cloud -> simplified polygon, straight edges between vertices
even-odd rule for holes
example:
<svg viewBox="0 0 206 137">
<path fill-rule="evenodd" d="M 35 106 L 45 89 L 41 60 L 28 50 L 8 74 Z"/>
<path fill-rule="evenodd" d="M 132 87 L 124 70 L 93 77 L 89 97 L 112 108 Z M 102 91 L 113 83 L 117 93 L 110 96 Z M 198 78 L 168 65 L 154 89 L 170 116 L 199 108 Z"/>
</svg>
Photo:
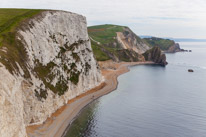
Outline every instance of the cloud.
<svg viewBox="0 0 206 137">
<path fill-rule="evenodd" d="M 2 0 L 0 7 L 33 8 L 59 9 L 75 12 L 83 15 L 87 17 L 88 25 L 105 24 L 114 24 L 125 25 L 130 27 L 134 29 L 137 34 L 148 35 L 171 37 L 185 37 L 202 38 L 206 38 L 206 1 L 204 0 L 125 0 L 62 0 L 37 0 L 33 1 L 23 0 Z"/>
</svg>

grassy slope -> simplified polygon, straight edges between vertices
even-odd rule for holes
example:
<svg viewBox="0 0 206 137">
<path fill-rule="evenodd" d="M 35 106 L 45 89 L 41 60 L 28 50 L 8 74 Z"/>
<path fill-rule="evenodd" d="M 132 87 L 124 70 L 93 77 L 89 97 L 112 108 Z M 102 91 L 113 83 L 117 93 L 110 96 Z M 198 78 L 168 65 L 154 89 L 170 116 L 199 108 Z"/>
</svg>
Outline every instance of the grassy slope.
<svg viewBox="0 0 206 137">
<path fill-rule="evenodd" d="M 88 27 L 88 31 L 90 36 L 91 37 L 95 40 L 101 43 L 102 44 L 107 44 L 113 41 L 114 41 L 114 37 L 116 37 L 116 32 L 121 32 L 123 31 L 123 27 L 122 26 L 112 25 L 98 25 L 100 26 L 96 26 Z"/>
<path fill-rule="evenodd" d="M 100 45 L 99 45 L 95 42 L 91 40 L 92 48 L 95 56 L 98 61 L 102 61 L 110 59 L 102 50 L 103 49 L 110 52 L 111 53 L 116 55 L 119 49 L 118 48 L 114 48 L 109 46 L 104 46 L 111 44 L 117 40 L 113 38 L 116 37 L 116 32 L 123 32 L 123 30 L 124 26 L 122 26 L 106 24 L 107 25 L 101 25 L 88 27 L 88 32 L 90 37 L 94 40 L 100 42 Z"/>
<path fill-rule="evenodd" d="M 102 51 L 100 48 L 102 47 L 98 47 L 100 46 L 95 43 L 96 42 L 91 41 L 91 44 L 93 52 L 94 53 L 96 58 L 98 61 L 103 61 L 111 59 L 103 52 Z"/>
<path fill-rule="evenodd" d="M 26 19 L 31 17 L 36 14 L 37 14 L 42 10 L 26 9 L 0 9 L 0 46 L 6 43 L 3 43 L 3 38 L 4 40 L 7 36 L 9 37 L 8 33 L 14 33 L 17 26 L 18 27 L 20 23 L 20 22 L 24 21 Z M 11 40 L 10 42 L 12 42 Z"/>
<path fill-rule="evenodd" d="M 144 38 L 145 41 L 152 47 L 156 46 L 160 47 L 161 50 L 167 50 L 172 46 L 176 43 L 175 42 L 171 40 L 167 39 L 157 38 L 154 37 L 150 38 Z"/>
<path fill-rule="evenodd" d="M 0 9 L 0 47 L 3 47 L 7 49 L 7 51 L 6 53 L 1 50 L 0 51 L 1 59 L 0 57 L 0 62 L 4 64 L 11 73 L 14 71 L 14 68 L 18 68 L 15 62 L 18 62 L 23 69 L 27 68 L 25 63 L 26 55 L 23 46 L 15 40 L 16 33 L 16 29 L 21 23 L 22 22 L 31 17 L 41 12 L 43 10 L 24 9 Z M 28 73 L 26 71 L 25 73 L 25 77 L 28 77 Z"/>
</svg>

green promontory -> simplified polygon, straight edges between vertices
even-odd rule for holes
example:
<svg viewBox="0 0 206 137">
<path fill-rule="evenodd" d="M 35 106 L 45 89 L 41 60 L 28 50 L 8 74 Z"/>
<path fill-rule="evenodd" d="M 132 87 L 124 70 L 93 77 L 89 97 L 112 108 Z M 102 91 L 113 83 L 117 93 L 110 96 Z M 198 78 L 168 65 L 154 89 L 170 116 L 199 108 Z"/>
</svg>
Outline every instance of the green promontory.
<svg viewBox="0 0 206 137">
<path fill-rule="evenodd" d="M 152 38 L 145 38 L 143 39 L 147 41 L 147 44 L 148 42 L 151 47 L 157 46 L 160 47 L 161 50 L 167 50 L 176 43 L 172 40 L 160 38 L 154 37 L 150 37 Z"/>
<path fill-rule="evenodd" d="M 167 52 L 173 53 L 181 51 L 183 51 L 183 49 L 180 49 L 180 47 L 178 43 L 175 43 L 175 41 L 168 39 L 159 38 L 155 37 L 150 37 L 152 38 L 144 38 L 143 40 L 148 43 L 150 47 L 153 47 L 158 46 L 162 51 Z"/>
</svg>

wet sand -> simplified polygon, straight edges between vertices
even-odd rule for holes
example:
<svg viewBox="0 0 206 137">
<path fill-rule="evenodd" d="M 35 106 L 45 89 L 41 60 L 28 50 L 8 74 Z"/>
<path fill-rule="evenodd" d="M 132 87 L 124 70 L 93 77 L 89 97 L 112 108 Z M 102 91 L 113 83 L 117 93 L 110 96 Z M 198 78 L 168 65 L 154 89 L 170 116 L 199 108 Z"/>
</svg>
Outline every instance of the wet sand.
<svg viewBox="0 0 206 137">
<path fill-rule="evenodd" d="M 118 83 L 117 78 L 120 75 L 129 71 L 128 66 L 138 65 L 143 64 L 155 64 L 152 62 L 126 62 L 116 63 L 109 61 L 105 61 L 107 62 L 99 62 L 101 68 L 102 74 L 105 78 L 105 81 L 98 86 L 73 99 L 68 101 L 68 104 L 65 105 L 59 109 L 49 118 L 42 124 L 40 125 L 29 126 L 25 129 L 27 129 L 27 133 L 29 137 L 61 137 L 68 126 L 78 114 L 84 107 L 94 100 L 104 95 L 109 93 L 117 88 Z"/>
</svg>

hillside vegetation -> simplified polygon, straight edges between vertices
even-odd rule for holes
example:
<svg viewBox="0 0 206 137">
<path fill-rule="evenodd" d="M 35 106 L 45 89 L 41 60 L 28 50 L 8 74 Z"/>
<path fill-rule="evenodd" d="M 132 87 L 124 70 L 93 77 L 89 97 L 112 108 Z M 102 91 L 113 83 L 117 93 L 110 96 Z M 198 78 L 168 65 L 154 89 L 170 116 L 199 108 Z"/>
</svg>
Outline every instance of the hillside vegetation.
<svg viewBox="0 0 206 137">
<path fill-rule="evenodd" d="M 37 14 L 42 10 L 28 9 L 0 9 L 0 47 L 3 43 L 5 38 L 6 40 L 9 36 L 10 38 L 12 34 L 14 34 L 15 29 L 19 26 L 20 23 L 26 19 L 31 17 L 35 15 L 36 14 Z M 14 40 L 10 39 L 8 40 L 11 42 Z"/>
<path fill-rule="evenodd" d="M 114 37 L 116 37 L 116 32 L 122 32 L 123 30 L 123 26 L 111 25 L 98 25 L 100 26 L 96 26 L 88 27 L 89 36 L 93 39 L 101 43 L 102 44 L 107 44 L 115 41 Z"/>
<path fill-rule="evenodd" d="M 21 65 L 24 70 L 25 67 L 25 63 L 26 54 L 25 50 L 21 44 L 20 42 L 16 41 L 16 32 L 17 28 L 21 26 L 20 24 L 21 24 L 29 18 L 30 18 L 41 12 L 43 10 L 27 9 L 0 9 L 0 48 L 1 48 L 0 52 L 1 58 L 0 57 L 0 62 L 5 65 L 10 72 L 13 73 L 14 69 L 14 68 L 18 68 L 18 67 L 15 62 L 17 62 Z M 26 72 L 24 77 L 28 77 L 28 72 Z"/>
<path fill-rule="evenodd" d="M 117 36 L 116 32 L 122 32 L 124 27 L 115 25 L 111 25 L 107 24 L 109 25 L 104 25 L 94 26 L 88 27 L 88 31 L 90 39 L 91 39 L 91 43 L 93 51 L 95 56 L 98 61 L 103 61 L 111 59 L 107 54 L 107 52 L 111 52 L 110 53 L 115 55 L 117 54 L 117 50 L 121 48 L 117 46 L 115 47 L 112 46 L 113 43 L 114 42 L 116 42 L 115 36 L 116 38 L 116 34 Z M 109 46 L 110 44 L 111 46 Z"/>
<path fill-rule="evenodd" d="M 175 42 L 172 40 L 159 38 L 155 37 L 150 37 L 152 38 L 144 38 L 144 39 L 151 47 L 155 47 L 156 46 L 160 47 L 160 49 L 165 51 L 168 50 L 169 50 L 169 48 L 175 45 Z"/>
<path fill-rule="evenodd" d="M 129 49 L 127 49 L 118 41 L 117 34 L 118 33 L 120 32 L 123 36 L 122 41 L 127 42 L 127 46 L 130 48 L 134 45 L 134 44 L 136 40 L 136 44 L 140 44 L 138 46 L 144 43 L 142 40 L 127 27 L 125 26 L 113 25 L 108 24 L 104 25 L 101 25 L 88 27 L 88 33 L 91 40 L 92 47 L 95 56 L 98 61 L 103 61 L 111 59 L 115 61 L 138 61 L 139 54 L 134 52 Z M 128 42 L 131 37 L 130 43 Z M 136 47 L 134 48 L 137 48 L 137 45 L 135 45 Z"/>
</svg>

